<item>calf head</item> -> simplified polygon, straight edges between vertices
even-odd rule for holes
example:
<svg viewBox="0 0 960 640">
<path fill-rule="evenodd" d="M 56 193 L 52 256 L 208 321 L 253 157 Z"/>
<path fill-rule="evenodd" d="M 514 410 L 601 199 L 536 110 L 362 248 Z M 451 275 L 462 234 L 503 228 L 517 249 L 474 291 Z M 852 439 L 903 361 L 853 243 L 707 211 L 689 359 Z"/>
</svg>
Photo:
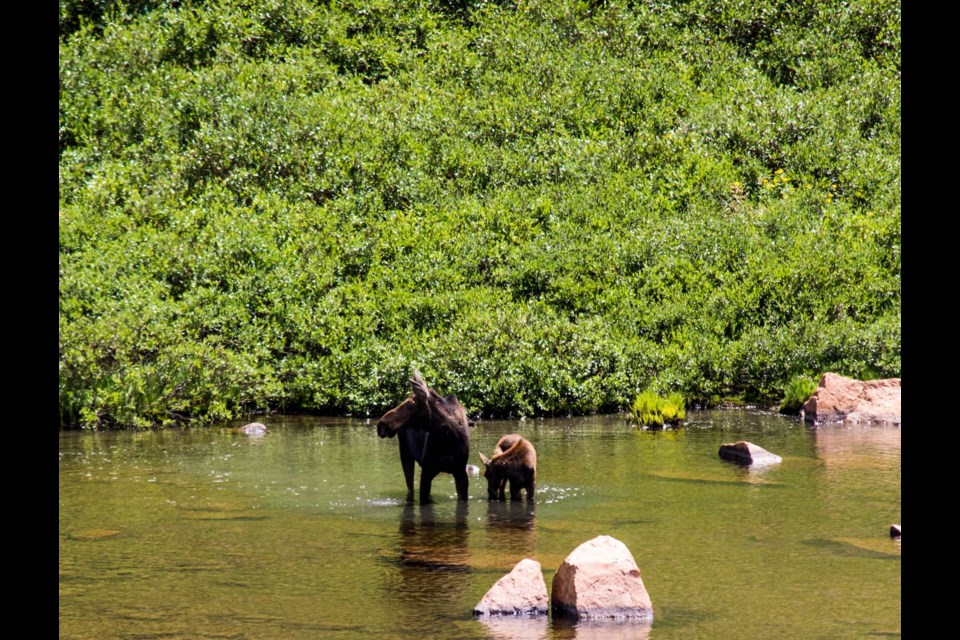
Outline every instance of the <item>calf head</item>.
<svg viewBox="0 0 960 640">
<path fill-rule="evenodd" d="M 503 496 L 506 477 L 500 473 L 500 469 L 496 466 L 492 465 L 492 460 L 480 453 L 480 457 L 484 467 L 484 472 L 483 474 L 487 481 L 488 489 L 488 497 L 491 501 L 496 500 Z"/>
<path fill-rule="evenodd" d="M 536 462 L 536 451 L 531 443 L 517 434 L 509 434 L 502 437 L 495 447 L 493 458 L 488 458 L 480 452 L 480 457 L 484 467 L 484 476 L 487 480 L 488 488 L 488 496 L 490 500 L 504 500 L 506 484 L 510 482 L 511 499 L 519 498 L 520 489 L 526 489 L 528 499 L 533 497 L 535 490 Z"/>
</svg>

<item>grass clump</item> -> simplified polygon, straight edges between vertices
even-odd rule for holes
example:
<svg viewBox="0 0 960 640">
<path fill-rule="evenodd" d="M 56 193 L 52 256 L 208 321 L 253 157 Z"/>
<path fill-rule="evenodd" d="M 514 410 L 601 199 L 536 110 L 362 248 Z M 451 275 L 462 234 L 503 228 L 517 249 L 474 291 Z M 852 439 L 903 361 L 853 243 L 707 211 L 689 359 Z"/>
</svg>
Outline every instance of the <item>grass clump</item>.
<svg viewBox="0 0 960 640">
<path fill-rule="evenodd" d="M 788 382 L 785 388 L 784 395 L 779 408 L 779 412 L 783 414 L 797 414 L 803 405 L 817 389 L 818 383 L 816 379 L 805 375 L 795 375 Z"/>
<path fill-rule="evenodd" d="M 685 400 L 681 394 L 675 392 L 662 396 L 650 390 L 644 390 L 636 396 L 630 406 L 631 414 L 638 427 L 649 428 L 661 428 L 665 426 L 676 425 L 683 421 L 685 417 Z"/>
</svg>

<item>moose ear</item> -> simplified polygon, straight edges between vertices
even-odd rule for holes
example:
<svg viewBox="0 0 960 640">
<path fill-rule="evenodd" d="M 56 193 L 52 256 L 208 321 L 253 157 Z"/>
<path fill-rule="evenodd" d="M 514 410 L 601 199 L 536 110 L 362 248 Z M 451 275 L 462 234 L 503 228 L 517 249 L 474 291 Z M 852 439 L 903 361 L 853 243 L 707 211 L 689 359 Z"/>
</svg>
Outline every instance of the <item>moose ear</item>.
<svg viewBox="0 0 960 640">
<path fill-rule="evenodd" d="M 490 465 L 491 460 L 485 457 L 483 453 L 478 454 L 480 455 L 481 460 L 485 467 Z"/>
<path fill-rule="evenodd" d="M 417 370 L 414 370 L 414 376 L 410 381 L 414 396 L 421 400 L 425 400 L 429 399 L 429 390 L 422 378 Z"/>
</svg>

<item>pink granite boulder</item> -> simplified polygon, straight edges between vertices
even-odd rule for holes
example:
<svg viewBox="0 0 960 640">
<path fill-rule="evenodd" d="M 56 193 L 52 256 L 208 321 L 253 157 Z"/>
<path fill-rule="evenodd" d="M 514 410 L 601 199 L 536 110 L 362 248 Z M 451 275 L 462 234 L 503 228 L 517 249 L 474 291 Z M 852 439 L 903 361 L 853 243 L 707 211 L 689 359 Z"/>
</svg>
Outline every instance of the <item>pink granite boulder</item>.
<svg viewBox="0 0 960 640">
<path fill-rule="evenodd" d="M 473 609 L 473 615 L 478 616 L 515 615 L 546 615 L 548 611 L 548 597 L 547 590 L 539 562 L 528 558 L 517 563 L 509 574 L 502 577 L 490 588 Z"/>
<path fill-rule="evenodd" d="M 738 464 L 747 465 L 761 465 L 777 463 L 783 461 L 781 457 L 766 450 L 752 443 L 745 441 L 739 441 L 735 443 L 726 443 L 721 445 L 719 451 L 719 456 L 724 459 Z"/>
<path fill-rule="evenodd" d="M 852 422 L 880 422 L 901 424 L 901 380 L 897 378 L 878 380 L 860 381 L 831 373 L 823 373 L 816 392 L 802 405 L 801 414 L 807 423 Z"/>
<path fill-rule="evenodd" d="M 580 545 L 566 557 L 554 576 L 552 584 L 551 604 L 554 614 L 579 619 L 653 619 L 653 609 L 651 600 L 642 580 L 638 566 L 625 544 L 610 536 L 602 535 Z"/>
</svg>

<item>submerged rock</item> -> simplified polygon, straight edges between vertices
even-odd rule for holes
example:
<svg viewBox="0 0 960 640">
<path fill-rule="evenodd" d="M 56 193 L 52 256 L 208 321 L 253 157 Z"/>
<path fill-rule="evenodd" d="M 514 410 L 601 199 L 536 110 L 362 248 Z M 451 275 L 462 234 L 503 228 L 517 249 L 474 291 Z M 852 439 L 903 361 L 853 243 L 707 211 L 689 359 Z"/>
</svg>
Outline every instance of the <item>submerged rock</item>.
<svg viewBox="0 0 960 640">
<path fill-rule="evenodd" d="M 546 585 L 541 570 L 540 562 L 527 558 L 517 563 L 511 572 L 498 580 L 487 592 L 474 608 L 472 613 L 476 616 L 507 615 L 546 615 L 548 611 L 548 597 Z"/>
<path fill-rule="evenodd" d="M 602 535 L 582 544 L 567 556 L 553 578 L 551 602 L 554 613 L 578 619 L 653 619 L 653 609 L 651 600 L 642 580 L 637 563 L 624 543 L 610 536 Z"/>
<path fill-rule="evenodd" d="M 251 436 L 261 436 L 266 434 L 268 430 L 264 424 L 258 422 L 254 422 L 243 426 L 240 429 L 241 433 Z"/>
<path fill-rule="evenodd" d="M 752 443 L 745 441 L 739 441 L 735 443 L 726 443 L 721 445 L 719 451 L 719 456 L 724 459 L 740 464 L 747 465 L 757 465 L 772 464 L 782 462 L 782 457 L 772 453 Z"/>
<path fill-rule="evenodd" d="M 89 529 L 81 531 L 75 532 L 68 535 L 68 539 L 86 541 L 101 540 L 122 535 L 122 530 L 106 529 Z"/>
<path fill-rule="evenodd" d="M 901 424 L 901 378 L 893 378 L 880 380 L 860 381 L 831 373 L 823 373 L 816 392 L 802 405 L 801 414 L 805 422 L 812 423 L 845 422 L 881 422 Z"/>
</svg>

